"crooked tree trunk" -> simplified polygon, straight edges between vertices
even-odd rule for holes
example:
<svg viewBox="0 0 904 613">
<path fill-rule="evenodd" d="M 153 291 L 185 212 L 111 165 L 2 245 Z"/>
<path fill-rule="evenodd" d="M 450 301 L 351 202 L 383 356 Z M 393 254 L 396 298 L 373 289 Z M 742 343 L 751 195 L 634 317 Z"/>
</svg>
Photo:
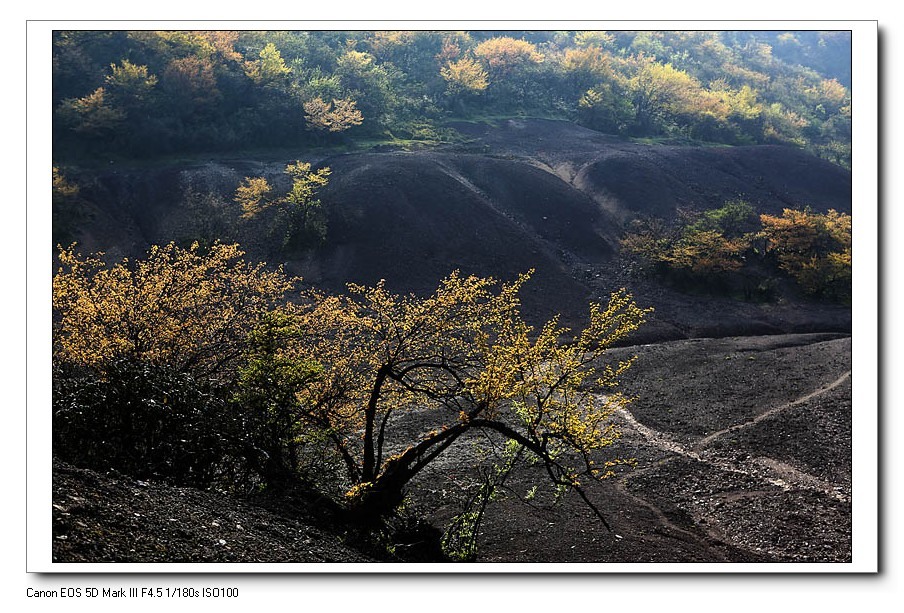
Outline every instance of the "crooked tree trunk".
<svg viewBox="0 0 904 613">
<path fill-rule="evenodd" d="M 348 508 L 354 518 L 362 522 L 377 521 L 397 508 L 404 499 L 406 486 L 417 473 L 447 448 L 472 425 L 466 421 L 440 431 L 390 458 L 384 463 L 379 472 L 372 480 L 360 483 L 347 494 Z"/>
</svg>

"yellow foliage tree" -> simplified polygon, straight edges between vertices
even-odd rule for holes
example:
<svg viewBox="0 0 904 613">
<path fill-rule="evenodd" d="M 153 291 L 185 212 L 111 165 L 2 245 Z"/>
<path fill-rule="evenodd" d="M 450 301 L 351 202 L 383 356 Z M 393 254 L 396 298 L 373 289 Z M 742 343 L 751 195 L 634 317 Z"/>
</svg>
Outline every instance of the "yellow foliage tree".
<svg viewBox="0 0 904 613">
<path fill-rule="evenodd" d="M 477 93 L 485 90 L 489 84 L 488 75 L 479 62 L 471 58 L 466 57 L 455 61 L 449 61 L 441 70 L 441 75 L 447 83 L 447 91 L 452 94 L 459 93 Z"/>
<path fill-rule="evenodd" d="M 809 210 L 784 209 L 782 216 L 761 215 L 762 230 L 761 235 L 765 240 L 766 251 L 777 257 L 780 268 L 792 276 L 806 293 L 816 295 L 820 294 L 849 300 L 852 275 L 852 232 L 851 216 L 831 209 L 825 214 L 814 213 Z"/>
<path fill-rule="evenodd" d="M 654 123 L 665 125 L 678 119 L 698 120 L 708 118 L 719 122 L 726 121 L 730 108 L 719 95 L 703 88 L 699 81 L 684 71 L 675 68 L 670 64 L 662 64 L 649 57 L 640 57 L 635 60 L 637 66 L 635 75 L 630 79 L 628 86 L 633 95 L 638 120 L 645 129 L 649 129 Z"/>
<path fill-rule="evenodd" d="M 55 202 L 77 195 L 79 191 L 79 189 L 77 185 L 69 183 L 56 166 L 52 166 L 52 182 L 53 198 Z"/>
<path fill-rule="evenodd" d="M 58 110 L 59 116 L 74 132 L 90 136 L 99 136 L 108 134 L 116 130 L 125 118 L 125 113 L 110 102 L 106 89 L 101 87 L 90 94 L 81 98 L 67 99 L 62 101 Z"/>
<path fill-rule="evenodd" d="M 260 51 L 258 60 L 250 61 L 246 61 L 244 65 L 245 74 L 253 81 L 258 84 L 265 84 L 275 82 L 285 77 L 291 72 L 291 68 L 286 64 L 275 44 L 271 42 L 264 46 L 264 48 Z"/>
<path fill-rule="evenodd" d="M 260 339 L 249 376 L 245 378 L 246 400 L 254 403 L 254 391 L 276 390 L 283 399 L 291 391 L 292 411 L 305 426 L 330 442 L 345 466 L 350 486 L 345 496 L 350 506 L 366 516 L 380 516 L 401 502 L 407 482 L 464 435 L 479 429 L 509 440 L 540 460 L 555 486 L 576 489 L 583 497 L 582 483 L 611 476 L 618 459 L 602 459 L 594 453 L 612 444 L 619 435 L 610 417 L 629 400 L 615 389 L 620 375 L 630 366 L 632 359 L 603 364 L 605 350 L 640 327 L 646 314 L 624 291 L 613 294 L 607 306 L 591 305 L 589 326 L 563 344 L 567 331 L 554 319 L 537 330 L 524 323 L 519 313 L 518 293 L 527 276 L 500 287 L 492 280 L 453 273 L 427 298 L 393 295 L 382 282 L 373 287 L 350 285 L 348 296 L 331 296 L 312 291 L 304 294 L 303 300 L 282 310 Z M 305 368 L 305 377 L 287 376 L 284 381 L 260 380 L 271 364 L 319 364 L 319 369 Z M 434 425 L 413 436 L 401 427 L 405 414 L 415 412 Z"/>
<path fill-rule="evenodd" d="M 597 80 L 614 78 L 614 72 L 610 64 L 608 55 L 599 47 L 595 46 L 567 48 L 561 60 L 562 68 L 566 73 Z"/>
<path fill-rule="evenodd" d="M 246 177 L 235 192 L 234 201 L 242 207 L 242 218 L 248 220 L 256 217 L 265 210 L 276 207 L 281 215 L 279 222 L 284 225 L 285 235 L 284 247 L 294 242 L 306 246 L 321 242 L 326 238 L 327 224 L 321 202 L 317 197 L 317 192 L 328 184 L 331 171 L 329 167 L 312 170 L 310 163 L 298 162 L 287 165 L 284 172 L 292 178 L 292 188 L 280 198 L 271 198 L 272 187 L 264 177 Z"/>
<path fill-rule="evenodd" d="M 106 76 L 105 81 L 111 93 L 125 99 L 136 101 L 143 101 L 157 84 L 157 77 L 149 74 L 147 66 L 137 65 L 123 59 L 119 65 L 110 64 L 111 74 Z"/>
<path fill-rule="evenodd" d="M 251 265 L 242 260 L 243 252 L 235 245 L 216 243 L 205 251 L 196 243 L 186 250 L 171 244 L 152 247 L 144 260 L 131 262 L 126 259 L 109 267 L 101 258 L 103 254 L 84 256 L 76 253 L 74 246 L 58 249 L 59 268 L 53 280 L 52 304 L 55 312 L 54 335 L 54 356 L 58 361 L 92 368 L 102 373 L 114 359 L 125 358 L 171 367 L 179 371 L 207 375 L 215 374 L 232 365 L 244 350 L 247 337 L 262 315 L 273 307 L 295 283 L 280 271 L 268 271 L 263 264 Z"/>
<path fill-rule="evenodd" d="M 312 129 L 331 132 L 341 132 L 363 123 L 363 114 L 357 109 L 356 102 L 350 99 L 333 99 L 331 103 L 326 102 L 319 96 L 303 104 L 307 126 Z"/>
<path fill-rule="evenodd" d="M 475 47 L 474 54 L 486 64 L 492 74 L 507 75 L 518 69 L 543 62 L 544 57 L 537 49 L 535 45 L 525 40 L 508 37 L 495 37 L 482 42 Z"/>
<path fill-rule="evenodd" d="M 713 230 L 706 230 L 689 233 L 676 242 L 665 256 L 663 260 L 675 269 L 686 269 L 698 275 L 706 275 L 739 271 L 743 265 L 740 255 L 749 247 L 749 242 L 743 238 L 731 239 L 724 236 L 721 232 Z"/>
</svg>

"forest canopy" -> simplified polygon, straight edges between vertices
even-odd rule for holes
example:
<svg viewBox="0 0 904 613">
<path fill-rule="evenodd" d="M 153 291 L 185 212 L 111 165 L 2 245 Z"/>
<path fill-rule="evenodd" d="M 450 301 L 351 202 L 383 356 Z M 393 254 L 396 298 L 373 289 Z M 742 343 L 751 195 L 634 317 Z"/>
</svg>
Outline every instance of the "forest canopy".
<svg viewBox="0 0 904 613">
<path fill-rule="evenodd" d="M 303 144 L 328 145 L 400 140 L 435 142 L 453 138 L 448 122 L 517 114 L 572 120 L 599 131 L 630 137 L 672 138 L 729 144 L 779 143 L 799 147 L 849 168 L 851 156 L 851 38 L 849 32 L 520 31 L 516 32 L 410 31 L 55 31 L 53 38 L 54 157 L 61 163 L 78 156 L 154 157 L 178 151 L 205 152 Z"/>
</svg>

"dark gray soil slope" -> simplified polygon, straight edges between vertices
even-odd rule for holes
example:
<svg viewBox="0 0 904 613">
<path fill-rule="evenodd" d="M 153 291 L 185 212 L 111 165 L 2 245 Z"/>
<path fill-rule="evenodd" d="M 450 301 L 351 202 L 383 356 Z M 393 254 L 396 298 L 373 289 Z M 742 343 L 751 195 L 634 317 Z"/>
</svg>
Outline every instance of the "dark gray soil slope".
<svg viewBox="0 0 904 613">
<path fill-rule="evenodd" d="M 850 309 L 796 304 L 764 306 L 686 295 L 629 276 L 616 253 L 626 222 L 640 215 L 673 216 L 680 207 L 707 209 L 741 196 L 766 212 L 776 213 L 786 206 L 851 211 L 851 172 L 786 147 L 690 147 L 645 145 L 620 141 L 566 122 L 509 119 L 496 125 L 460 124 L 456 127 L 474 140 L 465 145 L 409 152 L 368 152 L 322 158 L 317 152 L 299 151 L 293 157 L 333 168 L 330 184 L 322 193 L 329 224 L 327 244 L 313 251 L 285 255 L 279 248 L 284 229 L 266 216 L 251 222 L 242 221 L 231 194 L 245 176 L 267 176 L 279 191 L 289 186 L 281 170 L 291 160 L 226 160 L 148 168 L 117 167 L 68 174 L 81 188 L 81 198 L 89 210 L 73 233 L 86 251 L 105 250 L 114 258 L 139 256 L 151 243 L 221 239 L 239 242 L 253 259 L 284 263 L 290 272 L 331 291 L 343 291 L 347 282 L 374 283 L 383 278 L 394 291 L 426 293 L 453 270 L 510 280 L 529 269 L 536 271 L 524 294 L 525 313 L 536 322 L 561 312 L 565 323 L 580 326 L 589 300 L 604 300 L 615 288 L 628 287 L 640 301 L 658 308 L 652 323 L 645 329 L 645 340 L 770 333 L 850 330 Z"/>
</svg>

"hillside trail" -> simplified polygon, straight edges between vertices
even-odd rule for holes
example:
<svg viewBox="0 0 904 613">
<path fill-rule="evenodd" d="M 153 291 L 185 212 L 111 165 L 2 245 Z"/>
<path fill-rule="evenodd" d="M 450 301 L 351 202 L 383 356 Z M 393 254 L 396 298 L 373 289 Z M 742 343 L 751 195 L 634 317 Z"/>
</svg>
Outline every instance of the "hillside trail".
<svg viewBox="0 0 904 613">
<path fill-rule="evenodd" d="M 839 490 L 835 485 L 781 461 L 767 457 L 749 457 L 743 460 L 725 458 L 709 452 L 709 446 L 728 435 L 734 434 L 754 426 L 771 417 L 825 394 L 839 386 L 851 377 L 852 371 L 848 370 L 832 381 L 791 401 L 775 406 L 752 418 L 714 432 L 691 444 L 684 444 L 673 439 L 667 434 L 648 427 L 639 422 L 626 407 L 618 409 L 616 414 L 624 424 L 642 437 L 648 444 L 671 455 L 625 475 L 614 484 L 619 493 L 638 503 L 654 514 L 669 532 L 659 531 L 663 535 L 683 540 L 698 541 L 705 540 L 721 542 L 721 534 L 712 527 L 704 527 L 705 537 L 685 530 L 670 520 L 664 510 L 641 495 L 628 489 L 629 481 L 673 461 L 677 457 L 689 458 L 725 472 L 735 473 L 761 481 L 785 491 L 793 489 L 804 489 L 817 492 L 844 503 L 850 503 L 850 495 Z M 734 494 L 738 497 L 753 497 L 768 493 L 767 489 Z"/>
</svg>

